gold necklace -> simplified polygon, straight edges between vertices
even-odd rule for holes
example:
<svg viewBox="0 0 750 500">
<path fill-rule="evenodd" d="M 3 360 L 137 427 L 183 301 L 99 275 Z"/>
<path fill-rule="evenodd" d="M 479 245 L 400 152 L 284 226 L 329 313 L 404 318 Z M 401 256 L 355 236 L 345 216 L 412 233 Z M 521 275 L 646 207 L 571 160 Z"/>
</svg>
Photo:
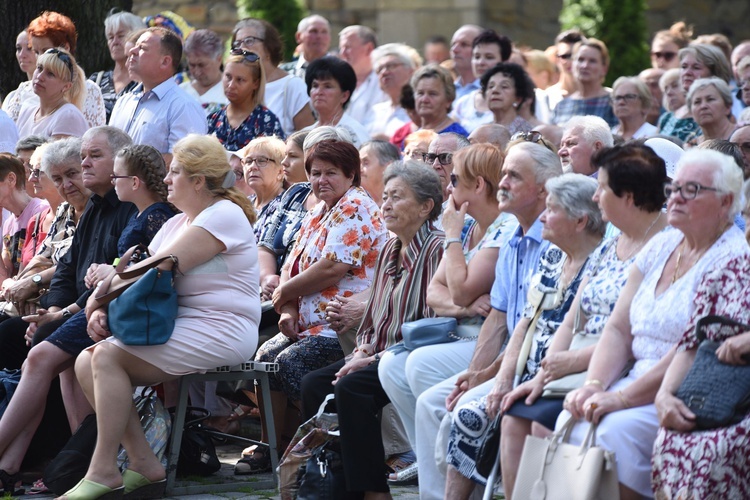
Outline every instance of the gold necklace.
<svg viewBox="0 0 750 500">
<path fill-rule="evenodd" d="M 685 272 L 689 271 L 691 267 L 697 263 L 707 251 L 707 250 L 711 248 L 721 236 L 725 232 L 727 225 L 721 227 L 718 233 L 714 239 L 701 251 L 697 258 L 695 258 L 692 264 L 685 271 Z M 670 283 L 670 287 L 677 280 L 683 275 L 679 273 L 681 261 L 682 251 L 685 245 L 685 239 L 683 239 L 678 252 L 675 270 Z"/>
<path fill-rule="evenodd" d="M 647 237 L 649 233 L 656 223 L 660 218 L 663 213 L 659 212 L 656 217 L 649 226 L 644 233 L 643 237 L 641 239 L 640 243 L 631 251 L 627 257 L 623 259 L 623 262 L 626 262 L 632 258 L 644 245 Z"/>
</svg>

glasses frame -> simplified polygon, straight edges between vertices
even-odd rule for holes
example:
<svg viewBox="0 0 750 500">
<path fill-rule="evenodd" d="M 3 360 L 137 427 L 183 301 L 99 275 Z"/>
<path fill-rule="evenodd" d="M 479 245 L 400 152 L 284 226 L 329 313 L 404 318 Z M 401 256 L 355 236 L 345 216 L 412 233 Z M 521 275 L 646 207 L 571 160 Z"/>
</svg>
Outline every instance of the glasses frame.
<svg viewBox="0 0 750 500">
<path fill-rule="evenodd" d="M 688 182 L 681 186 L 672 182 L 664 183 L 664 193 L 668 201 L 672 196 L 673 194 L 678 193 L 684 201 L 690 201 L 695 199 L 701 191 L 711 191 L 719 193 L 722 191 L 719 189 L 702 185 L 695 182 Z M 691 195 L 683 191 L 687 188 L 695 188 L 695 192 Z"/>
<path fill-rule="evenodd" d="M 272 158 L 260 156 L 254 158 L 246 157 L 241 160 L 242 165 L 249 167 L 254 163 L 260 168 L 265 168 L 268 164 L 270 162 L 276 163 L 276 160 Z"/>
<path fill-rule="evenodd" d="M 637 94 L 629 93 L 625 94 L 616 96 L 613 95 L 610 99 L 611 102 L 614 103 L 622 102 L 629 103 L 635 102 L 639 97 Z"/>
<path fill-rule="evenodd" d="M 424 162 L 430 164 L 434 164 L 435 159 L 437 159 L 439 163 L 443 166 L 452 164 L 452 157 L 453 153 L 446 152 L 441 154 L 430 153 L 424 154 Z"/>
<path fill-rule="evenodd" d="M 243 47 L 250 47 L 259 41 L 264 43 L 265 39 L 264 38 L 253 36 L 247 36 L 240 40 L 236 40 L 232 45 L 232 50 L 236 49 L 240 49 Z M 249 43 L 245 43 L 249 40 Z"/>
<path fill-rule="evenodd" d="M 137 176 L 127 175 L 119 175 L 111 174 L 110 177 L 110 182 L 114 185 L 116 180 L 118 179 L 125 178 L 132 178 Z"/>
<path fill-rule="evenodd" d="M 245 60 L 251 63 L 259 62 L 260 57 L 257 53 L 245 50 L 241 48 L 233 48 L 230 52 L 231 55 L 239 55 L 243 56 Z"/>
</svg>

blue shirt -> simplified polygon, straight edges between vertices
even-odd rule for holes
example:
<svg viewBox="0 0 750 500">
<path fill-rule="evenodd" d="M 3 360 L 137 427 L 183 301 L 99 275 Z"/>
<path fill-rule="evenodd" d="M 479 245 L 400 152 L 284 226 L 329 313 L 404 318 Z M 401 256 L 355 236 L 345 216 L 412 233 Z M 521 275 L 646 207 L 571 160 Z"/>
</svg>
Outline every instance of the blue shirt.
<svg viewBox="0 0 750 500">
<path fill-rule="evenodd" d="M 460 79 L 456 79 L 454 83 L 456 91 L 456 96 L 455 101 L 461 97 L 481 88 L 479 79 L 476 79 L 471 82 L 464 84 L 460 83 Z"/>
<path fill-rule="evenodd" d="M 500 250 L 495 270 L 495 279 L 491 291 L 491 303 L 492 307 L 506 314 L 509 335 L 513 333 L 516 325 L 523 315 L 529 285 L 532 277 L 538 268 L 541 256 L 551 244 L 542 238 L 542 223 L 538 218 L 524 236 L 521 225 L 517 226 L 510 239 Z"/>
<path fill-rule="evenodd" d="M 171 153 L 176 143 L 190 133 L 207 134 L 207 125 L 205 113 L 200 104 L 179 87 L 173 78 L 169 78 L 144 94 L 142 85 L 132 92 L 124 95 L 115 104 L 110 120 L 110 125 L 120 128 L 130 136 L 135 144 L 143 144 L 152 146 L 162 153 Z"/>
</svg>

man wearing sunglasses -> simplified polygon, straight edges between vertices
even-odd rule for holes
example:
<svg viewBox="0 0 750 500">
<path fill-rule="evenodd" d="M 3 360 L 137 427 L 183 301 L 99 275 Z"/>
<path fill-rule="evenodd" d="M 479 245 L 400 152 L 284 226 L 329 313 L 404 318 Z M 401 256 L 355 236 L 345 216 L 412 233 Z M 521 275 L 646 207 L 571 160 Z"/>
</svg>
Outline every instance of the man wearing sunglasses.
<svg viewBox="0 0 750 500">
<path fill-rule="evenodd" d="M 177 35 L 165 28 L 156 27 L 150 28 L 139 37 L 134 47 L 130 50 L 127 63 L 128 69 L 136 80 L 140 80 L 142 85 L 118 100 L 114 107 L 110 121 L 110 125 L 120 128 L 130 136 L 135 144 L 144 144 L 152 146 L 161 152 L 167 165 L 171 164 L 172 150 L 177 141 L 191 133 L 203 134 L 207 133 L 207 124 L 204 112 L 200 104 L 179 87 L 173 78 L 178 68 L 182 55 L 182 43 Z"/>
<path fill-rule="evenodd" d="M 743 170 L 745 180 L 746 179 L 750 178 L 750 125 L 745 125 L 735 130 L 729 140 L 733 143 L 738 145 L 741 149 L 744 161 L 744 166 Z"/>
<path fill-rule="evenodd" d="M 443 190 L 443 197 L 444 203 L 448 198 L 449 194 L 448 187 L 453 169 L 453 153 L 472 144 L 466 138 L 459 134 L 451 132 L 447 132 L 438 135 L 431 143 L 429 147 L 428 152 L 424 157 L 424 161 L 429 165 L 438 173 Z"/>
</svg>

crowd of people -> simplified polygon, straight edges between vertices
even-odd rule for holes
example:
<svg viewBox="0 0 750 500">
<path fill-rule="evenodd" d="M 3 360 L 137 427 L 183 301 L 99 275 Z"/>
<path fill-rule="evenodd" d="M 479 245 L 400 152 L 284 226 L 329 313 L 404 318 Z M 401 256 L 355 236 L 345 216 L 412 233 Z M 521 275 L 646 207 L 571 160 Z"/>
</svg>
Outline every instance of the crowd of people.
<svg viewBox="0 0 750 500">
<path fill-rule="evenodd" d="M 694 413 L 675 395 L 701 344 L 693 329 L 703 315 L 723 315 L 748 324 L 746 273 L 750 265 L 750 40 L 733 45 L 721 34 L 698 36 L 682 21 L 653 35 L 650 67 L 635 75 L 617 75 L 611 88 L 604 85 L 611 57 L 605 43 L 573 29 L 559 34 L 551 46 L 538 51 L 477 25 L 462 25 L 449 40 L 433 36 L 420 51 L 402 43 L 380 43 L 374 29 L 356 24 L 342 29 L 332 52 L 330 22 L 315 14 L 298 23 L 294 60 L 283 63 L 284 43 L 275 26 L 252 17 L 236 23 L 227 49 L 219 34 L 193 28 L 171 12 L 143 19 L 125 11 L 111 14 L 103 24 L 114 69 L 86 76 L 76 59 L 77 27 L 63 14 L 45 11 L 17 35 L 15 56 L 27 79 L 4 98 L 0 118 L 0 201 L 2 215 L 0 365 L 23 370 L 20 383 L 0 421 L 0 484 L 5 494 L 17 494 L 24 461 L 45 414 L 50 388 L 59 385 L 70 432 L 95 412 L 99 438 L 86 476 L 63 499 L 156 498 L 164 493 L 165 471 L 144 437 L 132 400 L 133 387 L 163 383 L 169 405 L 179 376 L 250 360 L 277 363 L 268 402 L 250 386 L 241 390 L 248 402 L 271 411 L 280 454 L 301 422 L 313 416 L 329 393 L 339 418 L 343 476 L 352 498 L 390 498 L 390 485 L 418 480 L 421 499 L 468 498 L 491 485 L 477 468 L 479 445 L 497 417 L 500 421 L 499 465 L 506 498 L 512 498 L 526 436 L 548 436 L 574 419 L 570 441 L 581 442 L 594 424 L 599 445 L 615 453 L 621 498 L 742 498 L 750 496 L 750 414 L 730 426 L 698 431 Z M 111 335 L 108 310 L 92 294 L 103 282 L 117 284 L 113 265 L 136 244 L 150 249 L 143 265 L 174 271 L 179 308 L 170 340 L 159 346 L 129 346 Z M 191 386 L 191 402 L 211 411 L 210 425 L 224 432 L 238 432 L 238 419 L 254 412 L 219 396 L 214 383 Z M 432 317 L 456 318 L 458 341 L 410 350 L 403 347 L 402 324 Z M 721 362 L 741 365 L 750 350 L 750 332 L 713 335 Z M 272 461 L 268 446 L 246 448 L 235 467 L 236 475 L 269 472 Z M 575 373 L 584 377 L 566 392 L 548 392 L 549 386 Z M 116 464 L 120 444 L 131 458 L 124 473 Z M 263 442 L 271 426 L 261 418 Z"/>
</svg>

